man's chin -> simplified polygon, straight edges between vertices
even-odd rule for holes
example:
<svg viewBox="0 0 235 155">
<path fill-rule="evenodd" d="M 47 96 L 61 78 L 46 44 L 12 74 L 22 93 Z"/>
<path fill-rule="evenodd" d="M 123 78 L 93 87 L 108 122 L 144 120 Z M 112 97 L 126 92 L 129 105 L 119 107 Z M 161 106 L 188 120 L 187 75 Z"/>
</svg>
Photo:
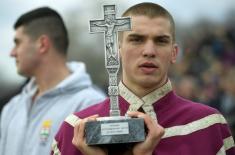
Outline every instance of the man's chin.
<svg viewBox="0 0 235 155">
<path fill-rule="evenodd" d="M 156 77 L 147 77 L 149 78 L 144 78 L 139 81 L 141 83 L 142 87 L 147 88 L 154 88 L 152 89 L 157 88 L 158 88 L 162 86 L 164 82 L 162 82 L 156 79 Z"/>
<path fill-rule="evenodd" d="M 30 77 L 28 75 L 20 70 L 17 71 L 19 75 L 27 78 Z"/>
</svg>

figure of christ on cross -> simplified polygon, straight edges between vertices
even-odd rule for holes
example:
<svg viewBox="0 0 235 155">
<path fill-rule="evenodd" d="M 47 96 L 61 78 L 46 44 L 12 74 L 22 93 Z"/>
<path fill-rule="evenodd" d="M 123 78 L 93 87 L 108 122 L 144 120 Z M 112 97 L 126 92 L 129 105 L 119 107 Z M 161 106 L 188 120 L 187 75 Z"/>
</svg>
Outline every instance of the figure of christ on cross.
<svg viewBox="0 0 235 155">
<path fill-rule="evenodd" d="M 117 23 L 115 20 L 113 15 L 105 15 L 105 23 L 103 24 L 94 23 L 94 25 L 104 27 L 108 28 L 107 29 L 107 31 L 105 31 L 105 39 L 107 51 L 109 52 L 109 56 L 111 57 L 115 57 L 116 53 L 114 50 L 113 46 L 114 42 L 114 33 L 117 33 L 115 32 L 114 31 L 115 26 L 120 26 L 125 24 L 129 22 L 124 20 L 122 23 Z"/>
<path fill-rule="evenodd" d="M 105 50 L 107 51 L 106 56 L 106 65 L 109 66 L 119 66 L 119 59 L 118 52 L 116 44 L 117 44 L 117 32 L 119 31 L 130 30 L 130 18 L 124 18 L 116 19 L 115 16 L 115 8 L 112 6 L 107 5 L 105 6 L 104 7 L 104 20 L 96 20 L 90 21 L 90 32 L 104 32 L 105 34 Z"/>
</svg>

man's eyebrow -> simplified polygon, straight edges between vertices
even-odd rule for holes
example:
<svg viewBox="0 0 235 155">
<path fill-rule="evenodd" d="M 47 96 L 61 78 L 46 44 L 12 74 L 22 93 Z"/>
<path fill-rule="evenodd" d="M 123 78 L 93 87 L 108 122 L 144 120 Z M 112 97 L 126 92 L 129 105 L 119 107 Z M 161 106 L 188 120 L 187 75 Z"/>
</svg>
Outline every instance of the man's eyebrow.
<svg viewBox="0 0 235 155">
<path fill-rule="evenodd" d="M 168 35 L 158 35 L 160 36 L 156 36 L 155 38 L 168 39 L 172 38 Z"/>
<path fill-rule="evenodd" d="M 169 36 L 171 35 L 166 35 L 165 34 L 161 35 L 155 36 L 155 38 L 168 39 L 172 38 Z M 128 37 L 144 37 L 145 35 L 134 33 L 133 34 L 129 34 Z"/>
<path fill-rule="evenodd" d="M 144 35 L 133 33 L 131 34 L 129 34 L 128 37 L 144 37 Z"/>
</svg>

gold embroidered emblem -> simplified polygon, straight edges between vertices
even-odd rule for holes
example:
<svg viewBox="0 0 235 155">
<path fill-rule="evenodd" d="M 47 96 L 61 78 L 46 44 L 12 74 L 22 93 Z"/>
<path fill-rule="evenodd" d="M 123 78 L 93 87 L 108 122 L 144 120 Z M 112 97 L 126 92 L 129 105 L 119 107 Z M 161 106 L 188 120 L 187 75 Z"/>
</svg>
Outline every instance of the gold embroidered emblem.
<svg viewBox="0 0 235 155">
<path fill-rule="evenodd" d="M 42 143 L 45 143 L 47 141 L 50 134 L 50 133 L 52 122 L 51 120 L 45 120 L 42 122 L 42 126 L 40 132 L 40 139 Z"/>
</svg>

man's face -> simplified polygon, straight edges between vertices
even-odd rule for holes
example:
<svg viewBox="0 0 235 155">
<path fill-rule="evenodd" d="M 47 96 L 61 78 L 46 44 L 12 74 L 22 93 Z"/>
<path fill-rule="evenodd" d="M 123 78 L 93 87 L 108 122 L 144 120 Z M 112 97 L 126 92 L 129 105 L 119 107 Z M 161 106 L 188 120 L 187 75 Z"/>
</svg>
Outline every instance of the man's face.
<svg viewBox="0 0 235 155">
<path fill-rule="evenodd" d="M 36 42 L 31 39 L 30 38 L 27 34 L 24 33 L 24 28 L 22 27 L 20 27 L 16 29 L 15 36 L 14 40 L 15 44 L 14 48 L 12 50 L 10 55 L 16 59 L 16 62 L 18 73 L 24 76 L 28 77 L 32 76 L 38 61 L 37 61 Z"/>
<path fill-rule="evenodd" d="M 123 80 L 124 84 L 128 87 L 142 88 L 146 89 L 153 90 L 163 85 L 167 80 L 167 74 L 170 64 L 175 62 L 178 50 L 177 45 L 173 43 L 173 40 L 171 32 L 171 26 L 169 20 L 162 17 L 149 18 L 145 16 L 132 16 L 132 31 L 127 31 L 123 33 L 122 41 L 120 44 L 120 53 L 122 64 L 123 72 Z"/>
</svg>

